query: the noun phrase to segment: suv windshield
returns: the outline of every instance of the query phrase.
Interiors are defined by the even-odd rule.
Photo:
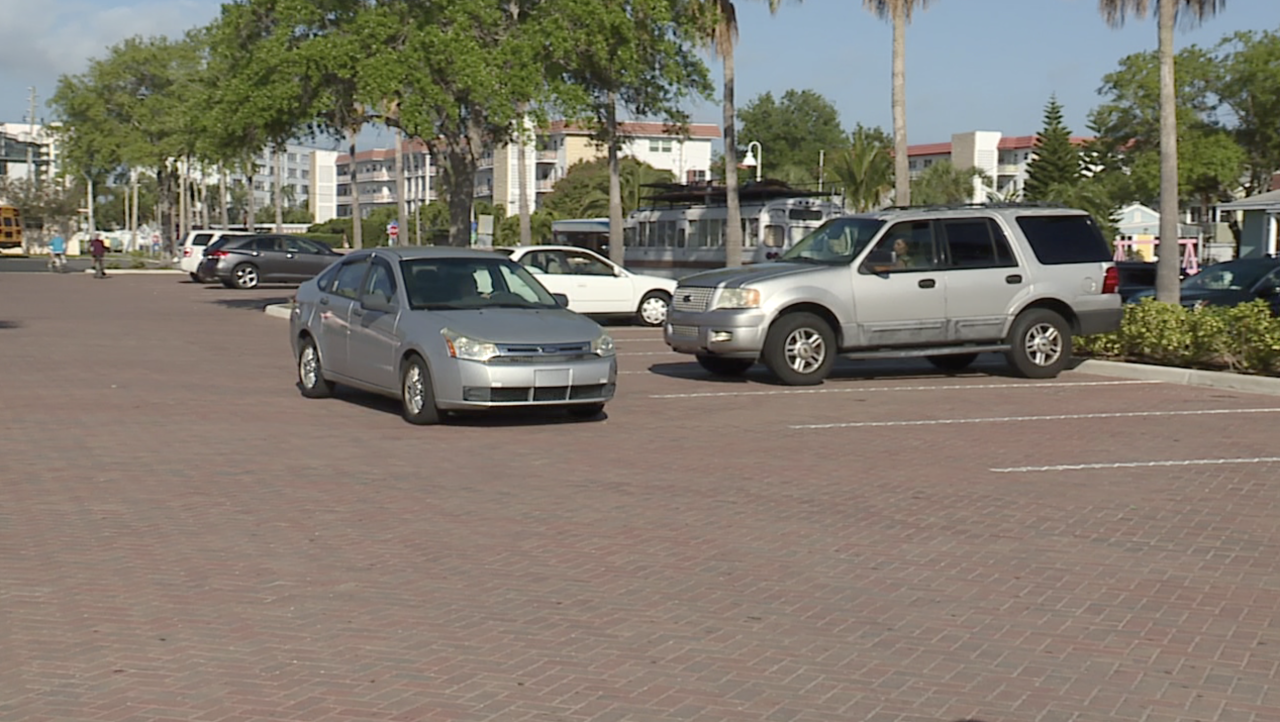
[[[806,262],[835,264],[850,263],[861,252],[884,225],[884,221],[875,218],[857,217],[831,219],[803,238],[777,260],[784,262]]]
[[[559,308],[559,304],[541,284],[523,267],[505,258],[430,258],[401,260],[401,267],[411,308],[418,310],[445,310],[499,308],[519,308],[536,309]]]

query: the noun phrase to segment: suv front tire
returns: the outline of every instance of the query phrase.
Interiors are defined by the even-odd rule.
[[[801,312],[784,315],[775,321],[769,330],[763,350],[763,360],[771,372],[787,386],[819,385],[829,375],[837,354],[835,334],[825,320],[813,314]]]

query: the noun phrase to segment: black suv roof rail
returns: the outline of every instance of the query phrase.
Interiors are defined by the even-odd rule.
[[[1035,201],[1033,202],[993,202],[971,203],[942,204],[895,206],[888,207],[883,210],[922,210],[926,211],[945,210],[963,210],[979,208],[1041,208],[1070,209],[1071,207],[1061,203],[1051,202]]]

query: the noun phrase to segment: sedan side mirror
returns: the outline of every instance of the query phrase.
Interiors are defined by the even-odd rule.
[[[395,305],[385,297],[379,294],[368,294],[361,298],[361,306],[367,310],[382,313],[394,313],[396,310]]]
[[[558,293],[553,293],[552,296],[561,308],[569,308],[569,299],[566,294]]]
[[[1280,286],[1273,282],[1268,282],[1258,287],[1255,292],[1258,297],[1266,299],[1273,298],[1280,295]]]

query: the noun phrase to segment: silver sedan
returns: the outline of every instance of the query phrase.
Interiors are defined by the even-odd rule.
[[[412,247],[355,251],[300,287],[295,297],[289,329],[302,395],[312,398],[329,396],[335,382],[401,400],[404,419],[415,424],[438,423],[442,412],[537,406],[560,407],[579,418],[597,417],[615,392],[617,369],[613,339],[594,321],[568,310],[565,297],[552,295],[523,267],[494,252],[454,248]]]

